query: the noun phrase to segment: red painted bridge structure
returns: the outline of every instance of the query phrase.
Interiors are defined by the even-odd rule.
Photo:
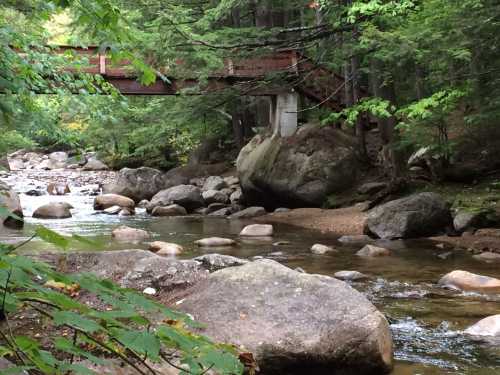
[[[238,59],[224,59],[224,68],[211,74],[208,78],[208,82],[200,94],[218,91],[231,86],[236,88],[245,95],[260,96],[276,96],[280,94],[295,91],[314,101],[331,109],[336,110],[343,108],[343,91],[344,81],[343,77],[315,64],[297,52],[289,50],[252,58]],[[198,86],[197,77],[178,79],[163,71],[152,85],[144,85],[140,83],[130,61],[113,62],[106,53],[101,53],[98,47],[90,47],[86,48],[65,46],[59,46],[54,49],[57,54],[70,53],[76,56],[86,57],[87,64],[79,70],[87,73],[100,75],[124,95],[177,95],[184,89]],[[280,75],[281,82],[263,85],[257,83],[265,78],[274,75]],[[167,80],[160,79],[161,75],[167,76]]]

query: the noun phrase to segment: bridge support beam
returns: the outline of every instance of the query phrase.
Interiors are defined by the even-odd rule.
[[[298,125],[298,94],[295,92],[289,92],[280,94],[273,97],[271,109],[271,122],[273,133],[281,137],[289,137],[296,133]]]

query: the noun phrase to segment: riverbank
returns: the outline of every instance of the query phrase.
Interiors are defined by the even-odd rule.
[[[345,235],[362,235],[367,213],[362,211],[363,206],[359,205],[350,207],[335,209],[305,208],[294,209],[289,211],[271,213],[254,219],[258,222],[276,224],[285,224],[318,231],[323,234],[327,234],[339,237]]]

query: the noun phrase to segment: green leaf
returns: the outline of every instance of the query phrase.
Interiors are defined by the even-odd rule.
[[[69,239],[43,226],[37,226],[35,230],[36,235],[45,241],[52,244],[65,250],[69,247]]]
[[[115,330],[117,331],[115,335],[116,339],[122,343],[125,347],[154,360],[159,360],[160,343],[159,339],[153,334],[145,331],[137,331]]]
[[[52,314],[55,325],[66,325],[70,326],[75,327],[87,333],[93,333],[102,330],[102,327],[94,321],[86,318],[79,314],[74,312],[66,311],[59,311]]]

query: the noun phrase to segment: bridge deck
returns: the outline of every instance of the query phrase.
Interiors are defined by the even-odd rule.
[[[194,72],[190,78],[177,79],[174,72],[178,67],[181,71],[184,63],[179,60],[175,68],[169,72],[167,68],[158,70],[158,79],[153,84],[145,86],[140,83],[130,61],[124,60],[118,62],[114,61],[105,53],[101,53],[98,47],[87,47],[57,46],[53,48],[55,54],[68,54],[77,58],[81,56],[86,57],[84,64],[80,62],[78,67],[65,66],[65,70],[74,72],[78,71],[93,74],[101,75],[104,79],[118,89],[123,95],[177,95],[184,89],[193,87],[197,89],[193,94],[211,93],[223,90],[230,86],[235,88],[241,93],[245,95],[261,96],[265,95],[274,96],[294,90],[315,102],[334,110],[339,110],[344,107],[343,96],[344,78],[326,68],[316,65],[296,51],[281,51],[255,57],[242,59],[225,59],[223,68],[210,74],[207,84],[200,90],[197,79],[199,75]],[[268,76],[282,74],[286,76],[279,84],[270,84],[258,85],[258,81]],[[162,80],[160,76],[167,77],[168,82]]]

